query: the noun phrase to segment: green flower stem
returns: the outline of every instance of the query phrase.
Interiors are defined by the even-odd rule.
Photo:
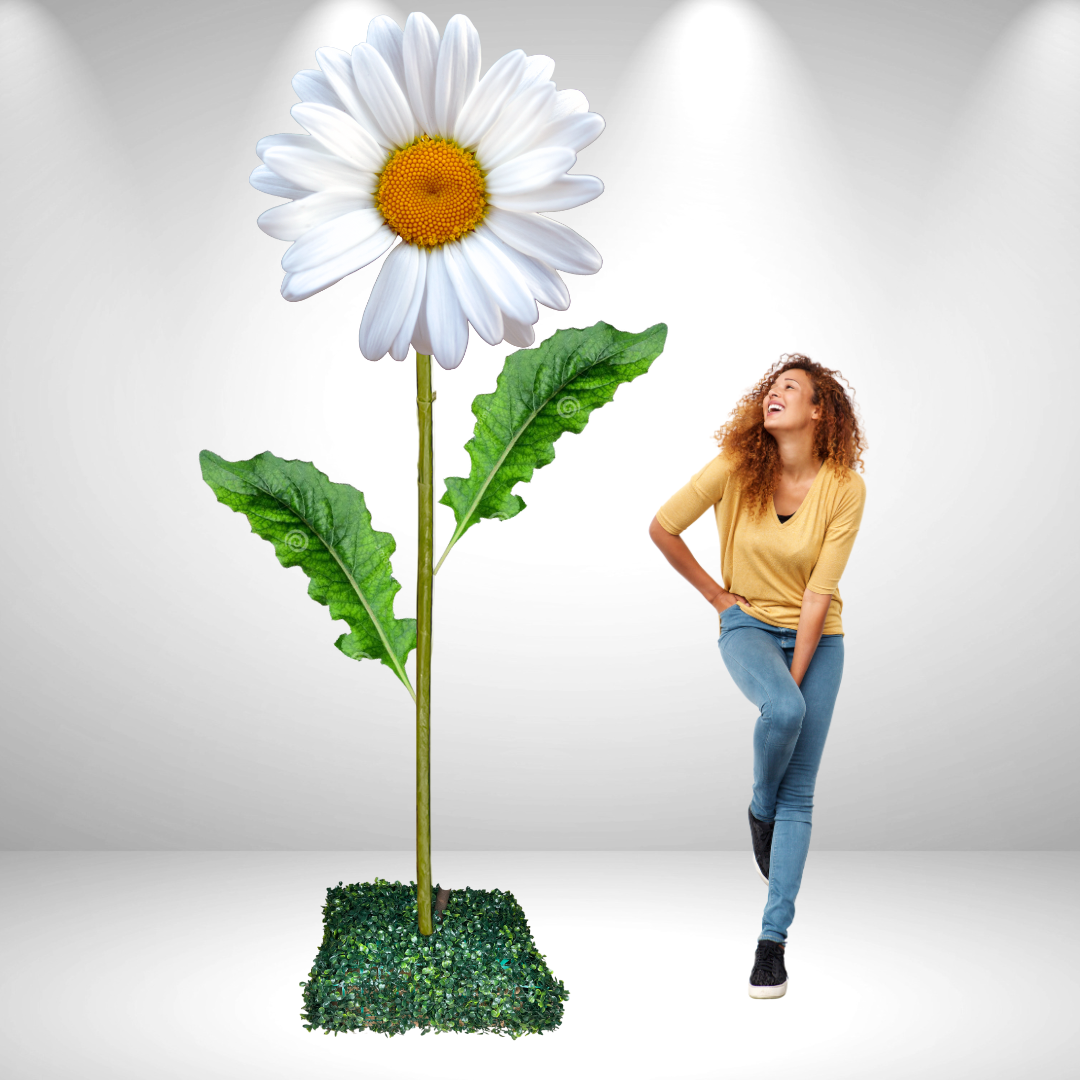
[[[419,933],[424,936],[432,935],[430,829],[430,688],[433,558],[433,460],[432,413],[431,356],[417,353],[417,399],[419,434],[418,487],[417,643],[416,651],[417,839],[417,892]]]

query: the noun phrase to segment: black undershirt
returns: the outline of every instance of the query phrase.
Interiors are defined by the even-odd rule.
[[[783,523],[794,515],[781,515],[777,514],[778,517],[781,523]]]

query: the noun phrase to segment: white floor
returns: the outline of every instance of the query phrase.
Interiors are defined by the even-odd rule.
[[[414,852],[1,852],[0,870],[0,1071],[6,1080],[127,1080],[253,1078],[257,1080],[534,1077],[702,1078],[828,1080],[1072,1078],[1080,1075],[1080,951],[1074,929],[1080,885],[1080,852],[832,852],[811,850],[786,953],[789,993],[776,1001],[750,999],[746,989],[766,893],[747,852],[434,852],[433,878],[444,886],[510,890],[522,906],[539,951],[570,992],[560,1030],[513,1040],[486,1034],[331,1035],[303,1030],[301,987],[319,947],[326,888],[342,882],[415,880]]]

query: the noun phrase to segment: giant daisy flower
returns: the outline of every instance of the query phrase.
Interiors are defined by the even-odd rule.
[[[365,358],[405,360],[410,346],[450,369],[462,362],[471,325],[487,344],[533,345],[538,302],[558,311],[569,307],[569,292],[557,271],[592,275],[602,266],[599,252],[577,233],[543,214],[577,206],[600,196],[604,185],[593,175],[568,175],[578,152],[602,133],[604,122],[578,90],[555,91],[552,59],[515,50],[502,57],[480,78],[480,38],[467,16],[454,15],[442,36],[426,14],[411,13],[403,30],[386,15],[371,21],[366,40],[350,51],[324,47],[315,53],[320,70],[302,70],[292,81],[300,101],[290,113],[309,134],[278,134],[261,139],[256,150],[263,163],[249,178],[259,191],[292,200],[263,212],[257,223],[268,235],[293,242],[282,258],[282,297],[291,301],[307,299],[390,251],[370,295],[360,327],[358,344]]]

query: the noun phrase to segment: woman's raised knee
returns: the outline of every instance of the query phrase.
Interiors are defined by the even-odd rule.
[[[801,729],[806,710],[805,702],[800,693],[798,696],[786,695],[771,699],[770,708],[770,721],[775,728],[796,735]]]

